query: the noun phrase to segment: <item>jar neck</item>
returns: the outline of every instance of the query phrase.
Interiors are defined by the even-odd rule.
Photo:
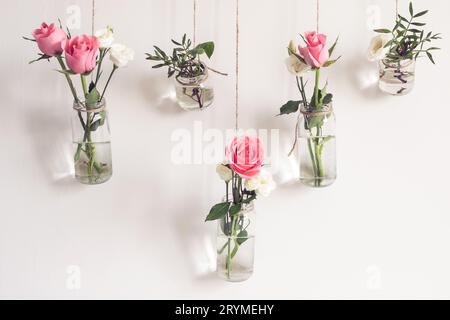
[[[101,99],[103,100],[94,104],[87,105],[85,101],[74,101],[73,105],[73,109],[79,112],[100,112],[105,110],[106,108],[106,99]]]
[[[300,113],[304,115],[313,115],[315,116],[320,115],[324,115],[331,114],[333,111],[332,103],[331,103],[324,105],[318,109],[314,109],[309,106],[301,105],[300,109]]]
[[[175,78],[178,83],[182,85],[199,85],[203,83],[207,80],[208,76],[208,70],[206,66],[202,62],[201,66],[203,70],[203,72],[199,75],[191,77],[187,76],[180,75],[180,74]]]
[[[385,67],[394,68],[403,68],[411,66],[415,63],[416,60],[414,59],[406,59],[407,58],[398,61],[394,61],[387,59],[385,59],[381,60],[381,64],[385,66]]]

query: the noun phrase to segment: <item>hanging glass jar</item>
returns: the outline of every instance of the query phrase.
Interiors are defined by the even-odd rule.
[[[331,103],[325,105],[319,110],[310,110],[302,106],[298,121],[298,153],[300,161],[300,181],[307,186],[318,188],[322,187],[326,187],[334,183],[337,176],[336,153],[336,120]]]
[[[382,91],[392,95],[398,96],[405,95],[412,91],[414,86],[415,78],[415,69],[416,61],[413,59],[406,59],[395,62],[385,59],[379,61],[379,70],[380,76],[379,83],[379,87]]]
[[[239,212],[233,215],[227,213],[224,218],[218,221],[217,258],[217,271],[220,277],[231,282],[241,282],[250,278],[253,273],[254,261],[255,239],[255,211],[253,201],[248,204],[244,204]]]
[[[181,108],[188,111],[195,110],[202,110],[207,108],[213,103],[214,99],[214,92],[213,88],[205,84],[208,78],[208,69],[205,64],[201,63],[199,68],[203,71],[200,75],[193,77],[188,77],[181,74],[175,78],[176,95],[177,101]]]
[[[105,99],[100,102],[86,109],[85,103],[74,102],[72,120],[72,130],[74,153],[75,177],[80,183],[92,185],[104,183],[110,179],[112,175],[112,161],[109,123]]]

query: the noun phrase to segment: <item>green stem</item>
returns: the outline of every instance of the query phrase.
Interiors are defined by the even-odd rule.
[[[317,166],[315,158],[315,154],[313,150],[312,143],[312,134],[310,130],[310,137],[308,140],[308,148],[311,159],[313,170],[314,177],[318,176],[317,175]]]
[[[108,87],[113,75],[118,68],[118,67],[114,65],[114,66],[109,76],[106,84],[101,96],[100,101],[100,102],[102,101]]]
[[[75,102],[79,103],[79,100],[77,96],[76,91],[74,87],[73,83],[69,75],[67,74],[65,74],[65,76],[71,91],[74,98]],[[68,71],[68,70],[65,65],[65,64],[61,55],[57,55],[56,57],[63,71]]]
[[[86,77],[84,75],[80,75],[83,91],[85,97],[85,99],[88,94],[88,90],[86,81]]]
[[[315,104],[316,109],[318,109],[319,105],[319,90],[320,72],[320,68],[317,68],[315,72],[316,73],[315,82],[314,94]]]

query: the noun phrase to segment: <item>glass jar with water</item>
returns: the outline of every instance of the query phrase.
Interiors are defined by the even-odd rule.
[[[300,161],[300,181],[305,185],[316,188],[326,187],[334,183],[337,176],[336,153],[336,120],[331,103],[317,110],[317,109],[312,110],[302,105],[298,121],[298,154]]]
[[[229,282],[241,282],[250,278],[253,273],[255,242],[255,211],[253,202],[247,204],[243,204],[240,211],[233,215],[227,213],[224,218],[218,221],[217,258],[217,271],[220,277]]]
[[[80,183],[92,185],[104,183],[110,179],[112,175],[112,162],[110,132],[108,117],[105,100],[103,100],[95,105],[87,107],[85,103],[79,102],[74,102],[72,120],[72,129],[74,156],[75,177]]]
[[[214,99],[214,91],[212,87],[207,85],[206,82],[208,78],[208,69],[205,64],[201,63],[198,68],[201,70],[201,74],[194,77],[188,77],[180,74],[175,78],[176,96],[179,106],[183,109],[188,111],[199,110],[204,110],[212,104]]]
[[[382,91],[392,95],[398,96],[405,95],[412,91],[414,86],[415,78],[415,67],[416,61],[413,59],[406,59],[396,62],[385,59],[379,62],[379,87]]]

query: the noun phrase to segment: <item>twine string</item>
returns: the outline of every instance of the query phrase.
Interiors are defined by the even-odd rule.
[[[396,20],[398,18],[399,12],[399,0],[396,0]]]
[[[316,32],[319,33],[319,29],[320,15],[320,1],[318,0],[316,0]]]
[[[95,31],[95,0],[92,0],[92,21],[91,25],[92,31],[92,36],[94,35]]]
[[[239,17],[239,0],[236,0],[236,67],[235,71],[236,75],[235,98],[235,128],[237,132],[239,128],[239,41],[240,34]]]
[[[197,1],[199,0],[193,0],[193,41],[194,47],[196,46],[197,30],[197,5],[198,7]]]

